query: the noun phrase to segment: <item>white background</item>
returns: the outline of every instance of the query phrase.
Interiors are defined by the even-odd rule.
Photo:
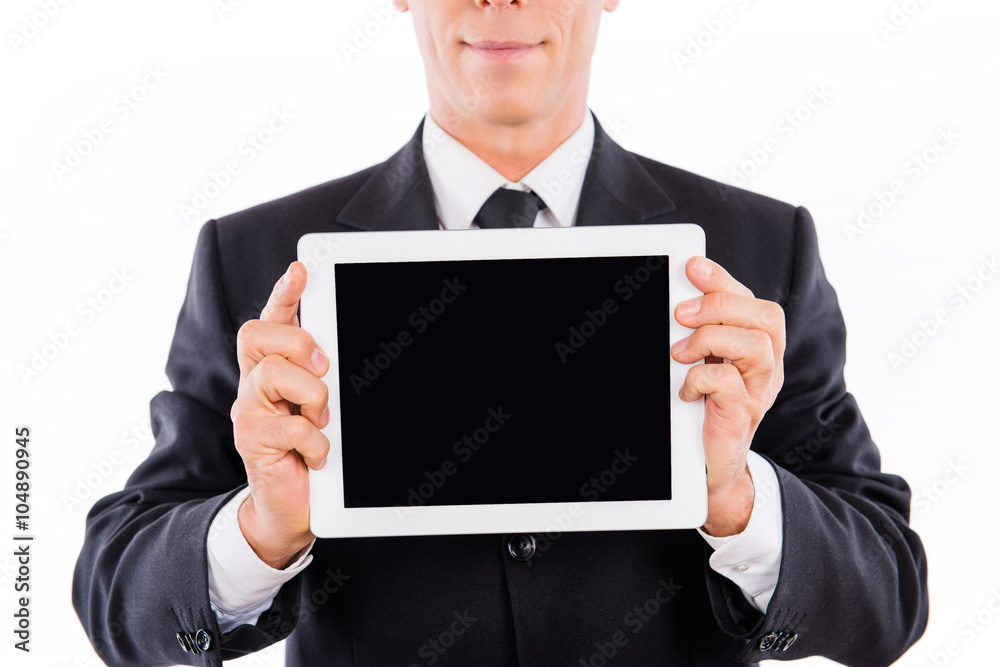
[[[8,307],[4,308],[0,476],[0,542],[12,545],[14,425],[33,428],[33,653],[28,657],[12,649],[12,547],[0,546],[0,663],[21,665],[98,665],[69,601],[72,569],[82,541],[86,511],[97,498],[118,489],[151,447],[147,402],[168,385],[163,369],[202,222],[364,168],[387,157],[410,137],[427,105],[422,66],[408,16],[395,16],[349,61],[342,50],[387,2],[250,1],[92,2],[6,0],[0,21],[2,82],[0,269]],[[847,380],[882,451],[884,469],[905,476],[914,491],[912,521],[928,548],[932,618],[924,638],[897,664],[978,666],[995,660],[1000,604],[995,493],[998,397],[996,352],[1000,281],[983,262],[1000,254],[996,181],[1000,8],[994,0],[899,0],[898,29],[884,35],[893,0],[660,2],[625,0],[617,12],[605,16],[593,70],[590,106],[625,148],[729,183],[746,171],[745,187],[811,209],[818,228],[822,257],[849,326]],[[252,161],[240,149],[241,143],[267,126],[276,108],[295,116]],[[858,234],[848,235],[861,207],[871,208],[896,179],[902,193]],[[55,168],[108,118],[113,128],[68,174]],[[230,159],[240,162],[241,172],[199,208],[193,198]],[[233,664],[282,664],[280,647]],[[674,60],[694,39],[706,46],[683,68]],[[902,352],[904,338],[920,345],[905,363],[893,364],[889,354]],[[23,378],[18,369],[46,350],[38,375]],[[145,98],[124,118],[119,112],[123,93]],[[138,92],[148,68],[161,69],[163,81]],[[728,8],[732,20],[713,36],[706,26]],[[797,111],[804,120],[791,136],[778,124]],[[942,153],[932,148],[940,130],[957,135]],[[912,157],[930,150],[927,170],[912,172]],[[921,334],[921,322],[944,314],[933,335]],[[79,328],[57,349],[51,341],[73,324]],[[806,107],[815,86],[830,94]],[[759,159],[768,138],[777,140],[766,160]],[[101,311],[88,315],[87,299],[97,299]],[[958,284],[976,292],[958,299]]]

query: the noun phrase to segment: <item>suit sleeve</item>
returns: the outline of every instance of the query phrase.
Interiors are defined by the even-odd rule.
[[[246,485],[245,469],[234,445],[230,410],[238,389],[239,371],[235,353],[236,330],[227,307],[219,268],[216,221],[205,223],[198,238],[185,299],[179,314],[166,368],[173,390],[158,393],[149,404],[155,444],[148,458],[132,473],[123,490],[100,499],[88,513],[84,545],[74,568],[73,605],[97,653],[109,665],[214,665],[256,651],[287,636],[295,626],[301,581],[300,575],[283,585],[269,610],[260,616],[256,625],[242,625],[222,635],[209,600],[207,550],[210,524],[220,508]]]
[[[794,266],[783,305],[786,316],[785,380],[779,395],[757,430],[751,447],[773,464],[779,481],[783,521],[783,543],[779,581],[764,616],[748,606],[736,586],[706,566],[712,609],[722,630],[747,642],[737,660],[751,662],[821,655],[853,667],[888,666],[919,638],[928,622],[927,561],[919,536],[909,527],[910,490],[903,478],[880,472],[880,456],[853,396],[847,392],[844,377],[846,330],[834,290],[828,282],[819,257],[815,227],[806,209],[796,210]]]

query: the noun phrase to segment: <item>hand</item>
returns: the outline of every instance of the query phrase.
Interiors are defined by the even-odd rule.
[[[237,344],[240,378],[238,396],[231,410],[236,448],[243,460],[251,493],[238,510],[240,527],[250,546],[262,561],[277,569],[284,569],[315,538],[309,529],[309,501],[308,468],[319,470],[325,465],[330,446],[329,440],[319,431],[329,422],[328,390],[320,379],[329,369],[329,360],[310,334],[298,326],[297,307],[307,279],[304,263],[293,262],[283,277],[276,283],[259,320],[248,320],[239,330]]]
[[[691,364],[706,358],[707,362],[690,368],[680,392],[681,399],[690,402],[706,397],[703,436],[708,477],[708,518],[703,529],[714,537],[740,534],[746,527],[753,507],[754,489],[747,464],[747,456],[754,433],[767,410],[771,407],[783,382],[783,356],[785,348],[784,312],[777,303],[755,298],[751,291],[733,278],[718,264],[703,257],[692,257],[686,265],[686,274],[694,286],[706,295],[679,303],[674,314],[681,325],[697,330],[674,345],[671,352],[677,362]]]

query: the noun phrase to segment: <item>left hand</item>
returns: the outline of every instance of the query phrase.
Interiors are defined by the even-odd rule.
[[[698,255],[690,259],[685,267],[687,278],[705,295],[679,303],[674,313],[679,324],[697,330],[672,346],[671,354],[678,363],[691,364],[706,359],[707,363],[690,367],[680,393],[681,400],[691,402],[705,397],[705,417],[703,433],[708,485],[708,518],[702,529],[714,536],[736,535],[745,529],[753,507],[754,488],[747,464],[747,456],[753,436],[766,411],[771,407],[783,382],[783,356],[785,348],[785,328],[784,311],[778,303],[755,298],[751,291],[733,278],[721,265]]]

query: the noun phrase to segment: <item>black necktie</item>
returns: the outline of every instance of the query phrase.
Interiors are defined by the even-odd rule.
[[[477,214],[474,220],[481,228],[524,227],[532,227],[538,212],[547,206],[534,191],[522,191],[500,187],[486,201]]]

